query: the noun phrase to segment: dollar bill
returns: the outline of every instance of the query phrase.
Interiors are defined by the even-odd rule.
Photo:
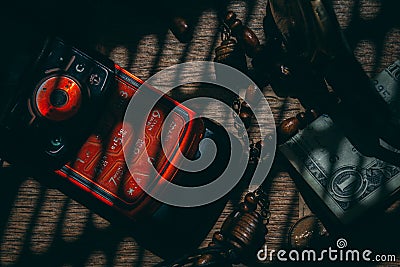
[[[373,80],[376,89],[382,97],[388,104],[393,113],[398,115],[397,119],[400,119],[400,85],[399,80],[400,82],[400,60],[398,60],[392,64],[379,74]]]
[[[400,168],[372,157],[363,156],[350,142],[344,135],[340,128],[335,125],[329,116],[322,115],[292,138],[278,148],[285,155],[297,171],[336,217],[344,224],[351,223],[371,208],[381,203],[400,189]],[[400,91],[399,87],[400,67],[400,61],[396,61],[376,77],[373,81],[377,90],[388,103],[393,111],[398,111],[400,107]]]

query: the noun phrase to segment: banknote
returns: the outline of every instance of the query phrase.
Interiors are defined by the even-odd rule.
[[[400,60],[398,60],[392,64],[379,74],[372,80],[374,84],[376,89],[380,94],[384,100],[388,103],[394,114],[398,114],[398,119],[400,119],[400,88],[399,90],[400,84]]]
[[[373,207],[380,204],[400,189],[400,168],[375,158],[362,155],[350,142],[344,135],[340,128],[335,125],[329,116],[323,114],[303,130],[279,147],[280,150],[312,189],[338,219],[344,224],[349,224]],[[400,91],[399,87],[400,69],[400,61],[396,61],[373,79],[375,87],[393,111],[398,111],[400,107]]]

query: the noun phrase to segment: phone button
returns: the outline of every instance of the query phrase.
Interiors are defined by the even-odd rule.
[[[143,195],[144,192],[136,182],[135,179],[139,181],[147,180],[149,176],[136,173],[131,174],[136,178],[134,179],[130,174],[123,187],[123,191],[122,193],[123,199],[127,200],[126,201],[131,203],[138,199],[139,197]]]
[[[85,65],[83,64],[79,64],[81,63],[77,64],[75,67],[75,70],[80,73],[82,73],[85,69]]]
[[[61,75],[59,76],[53,76],[46,79],[40,84],[36,91],[34,98],[34,105],[39,115],[53,121],[61,121],[66,120],[74,116],[78,111],[81,105],[82,99],[81,88],[73,79],[66,76]]]

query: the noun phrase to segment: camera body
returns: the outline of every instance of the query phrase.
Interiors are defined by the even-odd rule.
[[[105,58],[97,59],[77,49],[58,38],[46,38],[37,58],[29,64],[29,69],[23,71],[16,86],[12,88],[0,88],[4,90],[12,90],[11,96],[3,102],[3,111],[0,118],[0,125],[3,137],[0,142],[1,157],[12,163],[25,164],[40,170],[60,167],[77,152],[90,133],[105,101],[114,86],[114,65],[112,61]]]

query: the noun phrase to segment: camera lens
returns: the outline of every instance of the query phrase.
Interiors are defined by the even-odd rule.
[[[68,101],[68,97],[67,93],[63,90],[59,89],[57,89],[53,91],[50,96],[50,102],[53,106],[57,107],[61,107],[65,105]]]

